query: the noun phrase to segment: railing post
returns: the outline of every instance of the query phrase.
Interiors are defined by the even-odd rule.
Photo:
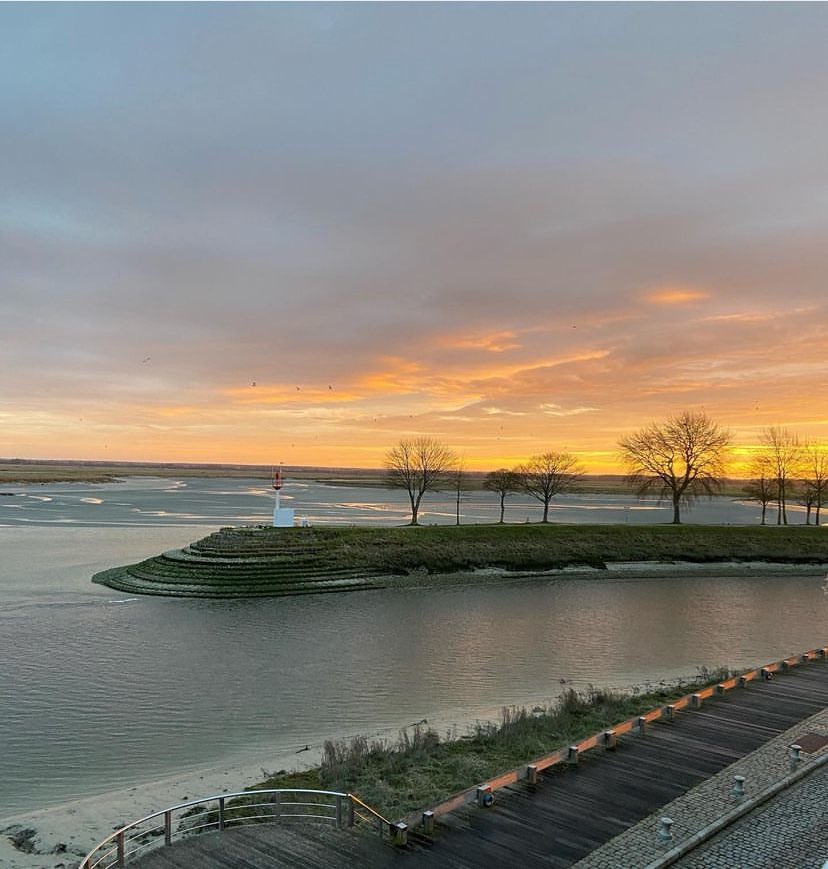
[[[342,795],[337,794],[336,799],[336,824],[339,829],[343,826],[343,816]]]
[[[401,821],[393,825],[392,829],[393,833],[393,841],[396,846],[403,846],[407,845],[407,834],[408,826],[403,822]]]
[[[116,866],[120,869],[125,866],[125,834],[123,829],[117,833],[117,859]]]
[[[281,795],[282,797],[281,791],[277,791],[275,797],[276,795],[275,804],[275,814],[277,818],[281,818]]]
[[[164,829],[165,845],[170,847],[172,836],[172,812],[168,809],[164,814]]]
[[[354,804],[352,799],[350,795],[348,795],[348,801],[347,824],[349,827],[353,827],[355,823],[355,813]]]
[[[225,800],[223,796],[219,800],[219,831],[223,831],[225,828]]]

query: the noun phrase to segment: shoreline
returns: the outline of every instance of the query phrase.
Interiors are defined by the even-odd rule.
[[[263,762],[255,763],[231,763],[185,771],[162,778],[40,808],[0,817],[0,865],[6,869],[72,869],[96,845],[115,829],[154,812],[193,799],[242,790],[262,778]],[[296,753],[275,754],[263,759],[277,770],[297,763]],[[9,835],[33,830],[33,835],[26,837],[26,847],[32,846],[34,851],[27,853],[15,847]],[[303,767],[318,765],[322,750],[313,750],[301,755]]]
[[[731,578],[770,577],[783,572],[786,576],[824,577],[828,582],[828,562],[804,564],[765,561],[731,562],[644,561],[610,563],[604,568],[590,568],[578,566],[559,568],[542,571],[510,571],[499,568],[481,568],[474,571],[426,574],[413,574],[403,577],[392,575],[376,578],[386,583],[386,588],[411,589],[490,584],[493,580],[505,583],[516,583],[529,581],[574,579],[581,580],[616,581],[697,577],[713,578],[720,577]]]

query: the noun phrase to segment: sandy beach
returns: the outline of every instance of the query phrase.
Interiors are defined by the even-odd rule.
[[[94,846],[116,829],[153,812],[193,799],[242,790],[262,779],[262,770],[300,769],[315,765],[319,760],[319,751],[302,752],[300,762],[295,753],[263,757],[261,765],[221,766],[189,772],[150,782],[0,819],[0,866],[4,869],[73,869]],[[23,840],[16,848],[13,839]]]

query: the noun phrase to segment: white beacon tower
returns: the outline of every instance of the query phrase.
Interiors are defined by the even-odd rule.
[[[282,473],[281,468],[274,468],[272,486],[275,493],[275,500],[272,524],[273,527],[292,527],[294,524],[294,508],[280,508],[280,491],[283,486]]]

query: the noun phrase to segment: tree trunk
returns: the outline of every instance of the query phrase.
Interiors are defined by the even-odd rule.
[[[761,525],[766,525],[766,518],[767,504],[763,503],[762,508]]]
[[[413,527],[418,524],[418,514],[420,499],[413,494],[414,493],[409,493],[411,508],[412,517],[410,523]]]
[[[505,494],[501,494],[500,503],[500,515],[499,524],[504,524],[505,500]]]
[[[805,524],[809,526],[810,524],[810,520],[812,509],[812,505],[807,503],[806,508],[806,513]]]
[[[815,510],[815,526],[819,527],[820,523],[820,516],[821,504],[817,503]]]
[[[549,501],[548,499],[544,501],[544,506],[542,522],[544,523],[548,523]]]
[[[680,513],[680,499],[674,496],[673,501],[673,517],[672,524],[681,524]]]

